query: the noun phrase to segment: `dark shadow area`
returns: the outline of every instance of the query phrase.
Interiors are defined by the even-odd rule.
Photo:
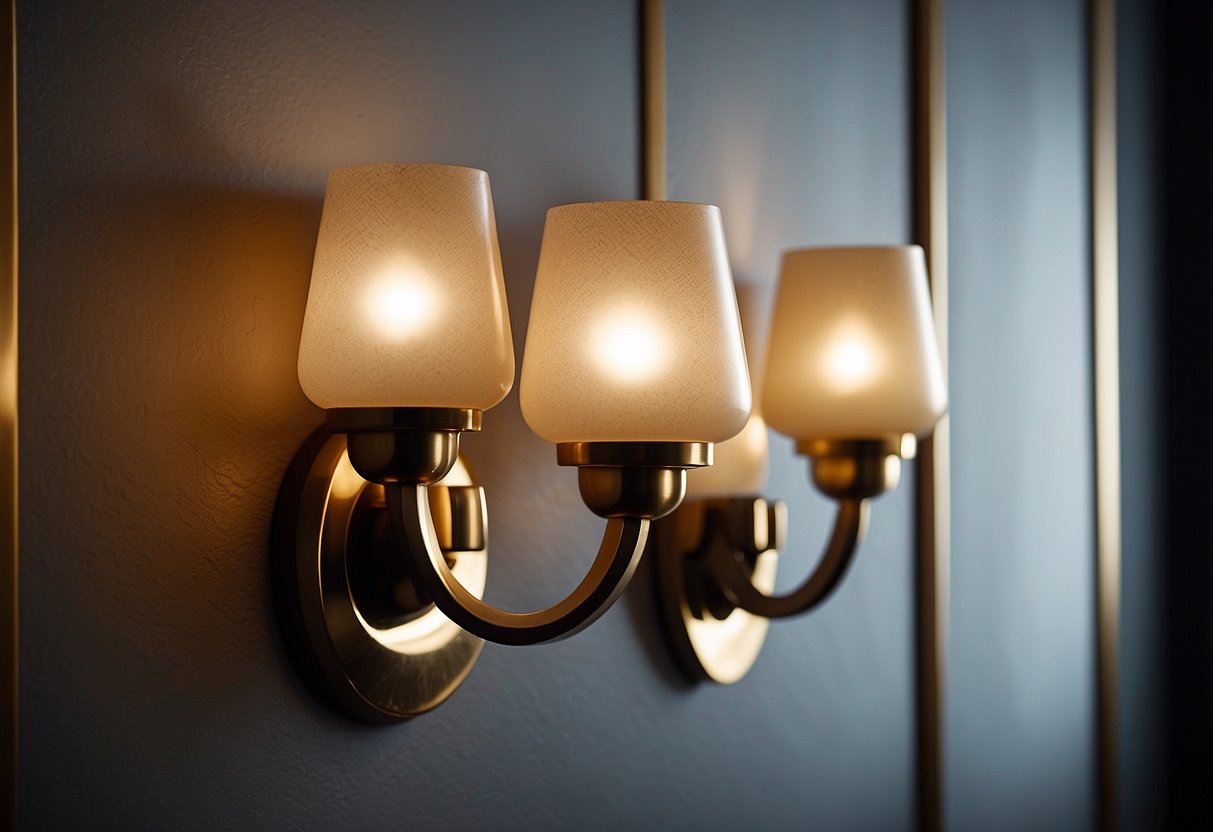
[[[1164,538],[1160,554],[1165,558],[1165,635],[1168,827],[1176,829],[1213,829],[1213,808],[1209,791],[1213,778],[1213,153],[1213,6],[1202,0],[1157,4],[1157,89],[1159,137],[1155,162],[1160,191],[1158,264],[1162,299],[1160,328],[1164,381],[1163,426]]]
[[[41,463],[22,472],[23,545],[33,555],[22,576],[23,610],[23,722],[32,741],[76,745],[79,757],[120,778],[105,762],[128,754],[131,702],[141,701],[140,724],[171,728],[176,755],[160,764],[185,769],[192,754],[246,708],[251,694],[265,685],[267,656],[277,657],[272,684],[318,719],[327,720],[290,671],[271,622],[265,559],[248,554],[265,552],[278,482],[264,471],[281,470],[321,415],[304,400],[296,380],[296,355],[320,200],[280,194],[204,189],[190,183],[145,188],[129,183],[78,184],[58,191],[52,204],[30,199],[22,223],[47,225],[24,235],[22,348],[23,452]],[[55,716],[71,709],[82,687],[104,717],[85,726]],[[47,652],[40,641],[68,616],[79,622],[79,636]],[[36,782],[25,781],[24,797],[34,802],[52,799]],[[73,668],[73,686],[55,684],[65,662]],[[95,243],[81,246],[73,237],[83,228]],[[74,505],[71,524],[64,524],[61,505]]]

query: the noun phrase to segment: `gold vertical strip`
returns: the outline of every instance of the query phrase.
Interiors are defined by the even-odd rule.
[[[4,777],[2,801],[3,823],[8,828],[15,828],[18,788],[18,540],[17,532],[18,470],[17,422],[18,416],[17,194],[16,40],[15,0],[10,0],[4,23],[3,41],[9,51],[6,61],[7,73],[2,94],[0,144],[5,162],[0,205],[0,593],[3,616],[0,661],[2,665],[3,726],[0,730],[0,741],[8,773]]]
[[[1099,829],[1109,831],[1119,827],[1117,686],[1121,567],[1121,516],[1118,259],[1115,8],[1114,0],[1090,0],[1090,136],[1092,291],[1093,332],[1096,530],[1097,728]]]
[[[946,416],[922,445],[916,469],[917,487],[916,622],[917,807],[919,828],[931,832],[944,827],[944,720],[950,572],[950,422]],[[946,94],[943,0],[915,0],[912,7],[914,158],[914,237],[925,249],[930,277],[934,318],[945,376],[948,371],[948,234],[947,195]]]
[[[642,43],[643,147],[642,158],[643,174],[642,196],[648,200],[663,200],[667,198],[666,101],[665,30],[664,0],[642,0]]]

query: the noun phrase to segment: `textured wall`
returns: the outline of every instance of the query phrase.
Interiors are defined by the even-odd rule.
[[[595,626],[569,642],[523,650],[488,646],[469,680],[441,710],[402,726],[370,730],[333,715],[303,691],[281,652],[268,607],[266,549],[272,505],[287,460],[321,416],[300,394],[293,367],[324,182],[331,167],[370,161],[439,161],[486,168],[493,183],[516,349],[521,351],[544,209],[566,201],[636,197],[639,178],[637,12],[631,0],[265,2],[146,0],[105,6],[56,0],[20,7],[22,386],[22,827],[55,828],[831,829],[890,830],[912,825],[911,487],[878,501],[871,536],[840,594],[808,619],[776,624],[754,673],[734,688],[687,687],[674,672],[657,632],[646,576]],[[955,828],[1079,828],[1090,823],[1091,682],[1090,516],[1081,3],[950,4],[954,241],[953,422],[957,445],[955,607],[949,791]],[[806,244],[905,241],[910,233],[907,4],[891,0],[735,3],[668,0],[670,196],[721,204],[736,275],[766,311],[781,248]],[[466,447],[490,494],[493,551],[489,600],[530,609],[567,593],[590,562],[601,525],[582,508],[570,472],[524,427],[512,394]],[[782,585],[809,570],[828,518],[786,441],[774,441],[770,492],[797,501]]]
[[[147,2],[92,8],[76,3],[31,4],[22,9],[20,29],[24,455],[23,492],[22,801],[29,828],[221,828],[239,825],[363,828],[448,824],[450,828],[515,828],[532,819],[554,828],[584,816],[604,828],[652,807],[703,720],[665,683],[624,605],[584,638],[530,651],[487,649],[477,672],[443,711],[398,729],[371,731],[332,716],[303,692],[281,654],[267,605],[266,546],[277,484],[295,447],[321,417],[300,393],[293,368],[324,180],[332,166],[380,160],[440,161],[484,166],[492,178],[519,349],[544,211],[555,202],[634,196],[637,179],[636,22],[633,3],[241,3]],[[488,433],[467,443],[494,497],[493,599],[525,609],[570,589],[595,550],[600,525],[581,508],[551,449],[524,430],[514,398],[488,416]],[[639,799],[618,801],[625,786]]]
[[[325,175],[335,165],[384,160],[449,161],[487,168],[494,188],[516,344],[521,347],[544,209],[564,201],[635,196],[638,179],[637,19],[633,2],[163,2],[98,5],[58,2],[23,5],[20,23],[22,246],[22,819],[24,828],[624,828],[802,828],[805,818],[850,819],[849,828],[907,826],[910,786],[907,489],[880,504],[878,531],[842,597],[814,618],[778,629],[754,676],[734,689],[686,688],[671,671],[643,585],[578,639],[533,649],[487,648],[466,685],[440,711],[397,728],[370,730],[334,717],[302,690],[283,658],[268,611],[265,550],[272,503],[287,460],[320,415],[299,393],[293,363]],[[835,72],[813,113],[813,170],[866,168],[850,146],[886,129],[860,194],[831,177],[847,218],[812,234],[901,239],[906,234],[904,16],[894,4],[856,14],[841,0],[812,15],[773,23],[792,61],[812,51],[817,69],[840,55],[834,34],[884,67],[884,78]],[[494,540],[489,599],[521,609],[566,593],[589,563],[600,527],[577,500],[573,472],[555,468],[553,449],[528,434],[511,396],[467,447],[490,492]],[[800,224],[744,247],[758,204],[728,203],[738,270],[769,283],[777,245],[799,240]],[[803,472],[781,462],[781,492],[805,495]],[[848,107],[846,90],[888,103],[887,114]],[[797,537],[807,548],[823,527],[815,513]],[[672,29],[693,23],[687,9],[673,8]],[[693,80],[675,65],[675,91]],[[672,31],[675,58],[688,43]]]
[[[908,19],[905,4],[892,0],[816,3],[667,0],[670,198],[712,202],[721,206],[734,275],[755,300],[758,344],[763,342],[782,249],[807,245],[908,242],[910,222]],[[798,726],[787,741],[799,747],[800,765],[785,778],[802,819],[784,828],[803,828],[809,819],[824,829],[894,830],[913,826],[912,471],[906,469],[903,486],[873,504],[871,532],[838,594],[806,618],[773,624],[760,662],[731,696],[759,702],[779,697],[787,724]],[[831,505],[808,486],[806,461],[795,454],[791,442],[772,433],[770,494],[790,501],[790,544],[780,566],[780,588],[789,590],[810,572],[831,522]]]
[[[948,72],[952,349],[953,573],[947,734],[948,820],[955,829],[1074,830],[1093,826],[1093,553],[1086,102],[1085,21],[1083,2],[989,0],[948,5]]]

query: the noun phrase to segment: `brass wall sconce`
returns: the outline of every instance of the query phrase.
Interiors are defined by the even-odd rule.
[[[520,405],[530,429],[557,446],[557,463],[577,466],[582,501],[608,523],[598,554],[584,580],[564,601],[532,614],[507,612],[484,603],[488,536],[485,494],[459,455],[460,435],[481,428],[482,412],[501,402],[513,384],[514,359],[491,196],[485,172],[439,165],[370,165],[336,170],[328,182],[299,352],[299,379],[308,398],[326,410],[325,424],[300,450],[287,473],[275,513],[272,552],[276,609],[288,648],[305,673],[332,702],[352,716],[371,722],[395,722],[443,703],[471,670],[484,640],[522,646],[567,637],[594,622],[621,594],[645,550],[650,521],[677,508],[686,490],[686,470],[711,464],[713,444],[739,432],[751,411],[751,392],[719,212],[714,206],[666,202],[602,202],[556,207],[547,214],[521,373]]]
[[[349,715],[374,723],[404,720],[442,704],[469,673],[485,640],[521,646],[570,637],[596,620],[621,595],[649,544],[650,522],[671,515],[657,525],[658,589],[677,656],[692,675],[726,683],[744,676],[761,649],[769,619],[798,614],[821,602],[841,579],[865,530],[868,500],[897,485],[900,459],[912,455],[913,435],[930,431],[947,405],[929,308],[922,251],[915,247],[803,250],[785,255],[765,376],[764,411],[773,428],[796,438],[818,489],[838,502],[838,518],[824,558],[808,582],[788,596],[773,597],[775,562],[787,522],[785,505],[742,493],[761,489],[745,466],[765,465],[765,425],[751,410],[751,389],[719,212],[714,206],[671,202],[602,202],[560,206],[547,213],[521,372],[520,405],[529,428],[555,445],[558,465],[577,466],[582,502],[608,523],[597,555],[582,583],[565,599],[542,611],[515,614],[484,603],[488,538],[486,496],[459,452],[461,433],[480,430],[483,412],[503,400],[513,384],[514,357],[490,190],[483,171],[441,165],[369,165],[336,170],[329,179],[300,345],[298,374],[305,394],[326,411],[324,426],[305,442],[287,472],[275,511],[272,550],[275,607],[290,653],[321,693]],[[689,470],[712,465],[714,443],[721,443],[723,465],[692,490],[703,496],[682,507]]]
[[[811,576],[789,595],[773,596],[777,556],[786,539],[787,505],[759,497],[766,459],[765,427],[757,409],[743,433],[717,447],[717,468],[691,478],[692,498],[654,528],[658,599],[675,657],[691,678],[727,683],[738,681],[750,670],[763,645],[769,620],[802,614],[825,600],[842,579],[865,532],[871,499],[897,486],[901,460],[913,457],[917,435],[926,435],[946,411],[947,395],[932,321],[922,249],[910,246],[808,249],[788,252],[783,260],[764,377],[761,409],[774,429],[797,440],[797,451],[809,458],[813,486],[838,504],[835,524],[823,554]]]

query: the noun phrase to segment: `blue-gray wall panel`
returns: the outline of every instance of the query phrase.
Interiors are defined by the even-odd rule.
[[[1156,830],[1165,814],[1166,753],[1165,686],[1165,574],[1161,434],[1163,389],[1158,318],[1162,286],[1154,218],[1161,208],[1155,176],[1157,114],[1153,97],[1159,81],[1155,71],[1153,3],[1148,0],[1117,2],[1120,298],[1121,314],[1123,529],[1119,700],[1121,809],[1125,830]]]
[[[907,242],[910,225],[908,10],[901,2],[714,2],[667,0],[670,197],[721,205],[734,276],[747,290],[756,314],[747,317],[755,342],[762,345],[782,250],[805,245]],[[912,478],[908,471],[899,490],[875,503],[871,534],[836,597],[807,617],[773,624],[765,649],[751,675],[727,695],[742,708],[777,714],[782,745],[796,749],[795,769],[772,772],[786,795],[778,813],[781,828],[889,830],[913,827]],[[829,504],[808,486],[806,461],[794,454],[791,442],[772,433],[770,495],[787,499],[792,507],[791,540],[781,566],[780,587],[787,589],[809,573],[830,525]],[[758,781],[752,778],[740,788],[754,793]]]
[[[1092,465],[1085,36],[1085,5],[1081,2],[987,0],[947,5],[953,506],[952,609],[947,722],[947,821],[955,829],[1082,829],[1093,825],[1093,579]]]

